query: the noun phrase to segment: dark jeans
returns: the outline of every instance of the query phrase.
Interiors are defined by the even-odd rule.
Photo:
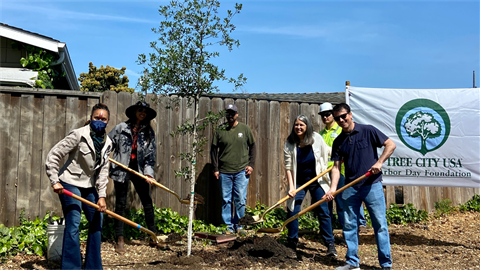
[[[61,269],[82,269],[82,263],[80,250],[79,229],[82,209],[89,224],[89,226],[86,250],[85,264],[84,269],[103,269],[101,258],[101,232],[103,215],[94,208],[79,201],[67,195],[59,194],[65,220],[65,227],[62,250]],[[63,188],[69,191],[96,204],[98,200],[98,194],[95,188],[80,188],[62,181]]]
[[[129,182],[132,182],[144,208],[145,218],[148,229],[155,233],[156,233],[154,210],[151,196],[151,192],[150,185],[142,178],[131,173],[127,173],[124,183],[114,181],[114,185],[116,197],[115,209],[115,213],[122,216],[125,216],[125,210],[127,201],[127,197],[129,189]],[[116,237],[123,236],[124,223],[116,219],[115,218],[114,223]],[[130,164],[130,168],[134,170],[138,171],[137,166]]]
[[[332,225],[328,203],[323,203],[314,209],[314,212],[318,219],[320,224],[320,232],[323,239],[326,245],[334,242],[333,232],[332,229]],[[307,191],[309,191],[312,198],[311,203],[313,204],[320,200],[325,194],[324,190],[320,186],[318,182],[314,182],[302,190],[297,193],[295,197],[295,202],[294,211],[292,212],[288,209],[288,218],[289,218],[300,212],[302,203]],[[287,223],[288,233],[288,239],[298,239],[299,225],[298,219],[296,219],[288,224]],[[296,188],[298,188],[303,184],[298,182]]]

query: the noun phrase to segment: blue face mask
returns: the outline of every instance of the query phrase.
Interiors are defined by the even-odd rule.
[[[95,120],[90,122],[90,126],[92,129],[94,131],[98,133],[99,132],[104,132],[107,125],[108,124],[104,122],[99,120]]]

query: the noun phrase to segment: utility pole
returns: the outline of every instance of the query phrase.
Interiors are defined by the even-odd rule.
[[[473,88],[476,88],[475,79],[475,71],[473,71]]]

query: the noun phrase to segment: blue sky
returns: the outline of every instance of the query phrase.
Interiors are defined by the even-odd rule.
[[[345,81],[351,81],[351,86],[381,88],[459,88],[472,87],[474,69],[478,87],[480,70],[479,1],[387,1],[269,1],[263,0],[232,1],[221,1],[221,10],[233,9],[235,2],[243,3],[243,9],[232,21],[238,27],[231,36],[240,40],[241,46],[230,52],[221,48],[221,56],[214,62],[226,70],[226,76],[235,77],[242,72],[248,79],[247,83],[241,91],[252,93],[287,93],[342,92],[345,88]],[[134,87],[142,69],[135,62],[139,54],[151,52],[149,43],[158,37],[150,29],[158,26],[162,18],[158,13],[158,7],[169,1],[85,0],[0,0],[0,22],[54,38],[66,43],[78,78],[81,72],[88,72],[88,63],[92,61],[95,66],[126,67],[131,87]],[[232,87],[228,84],[220,82],[221,92],[232,92]]]

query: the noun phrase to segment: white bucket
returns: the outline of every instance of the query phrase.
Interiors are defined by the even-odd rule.
[[[47,236],[48,240],[47,249],[47,259],[50,260],[61,260],[62,250],[63,239],[64,233],[65,225],[54,225],[48,224],[47,227]]]

